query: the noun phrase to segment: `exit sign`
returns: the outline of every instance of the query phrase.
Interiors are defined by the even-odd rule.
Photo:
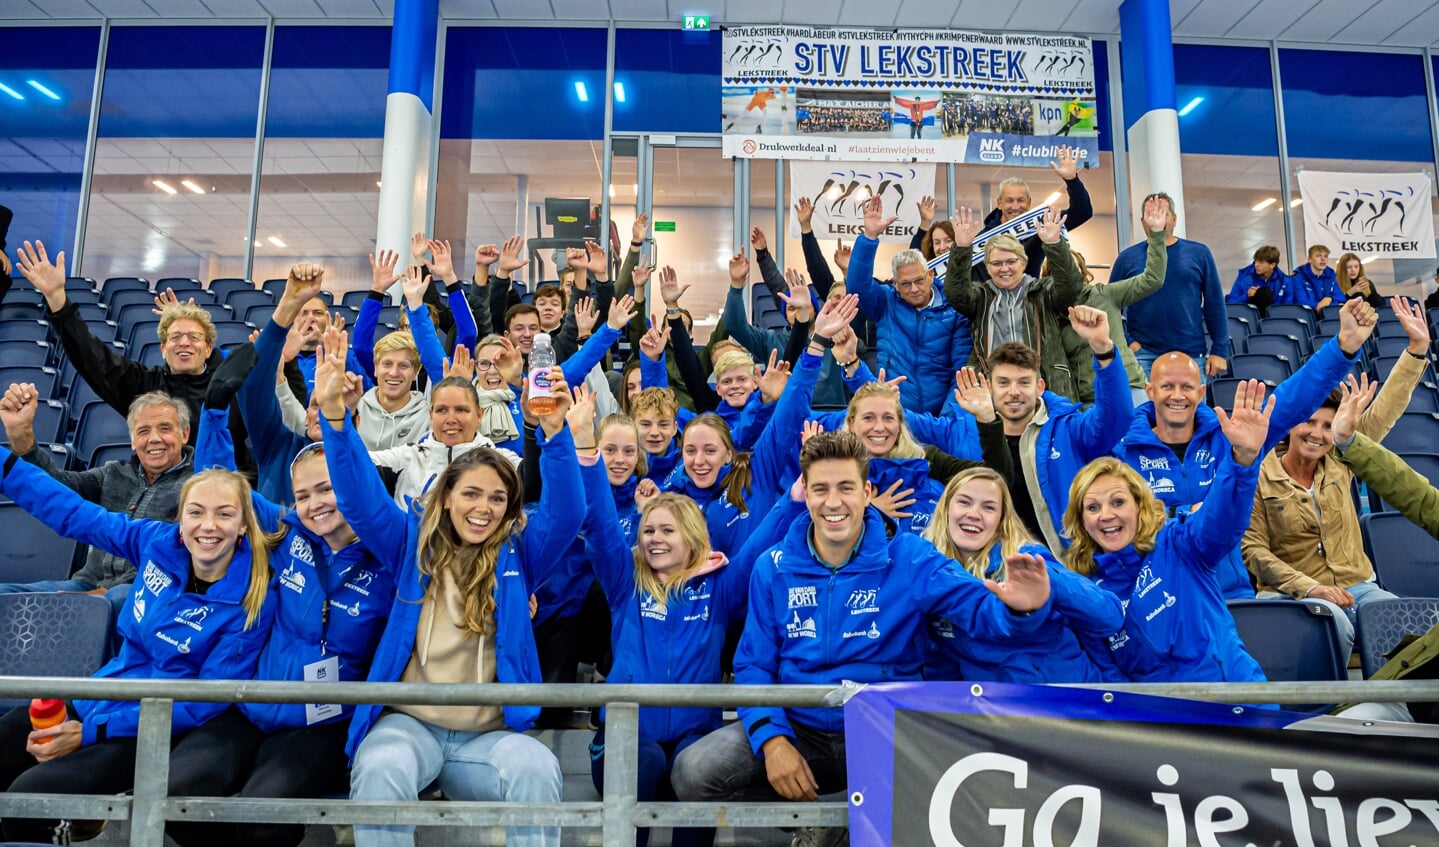
[[[686,30],[710,30],[711,20],[710,15],[687,15],[683,17],[683,28]]]
[[[676,232],[676,223],[673,221],[656,221],[654,224],[654,232]]]

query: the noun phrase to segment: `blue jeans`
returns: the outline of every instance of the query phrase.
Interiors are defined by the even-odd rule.
[[[562,776],[558,761],[549,749],[533,737],[505,730],[479,733],[443,729],[398,712],[385,712],[374,725],[356,750],[351,775],[351,799],[367,801],[416,801],[424,788],[436,782],[448,799],[466,801],[488,800],[521,803],[547,803],[561,801]],[[415,843],[413,826],[354,826],[356,847],[409,847]],[[522,847],[559,847],[560,828],[511,827],[507,833],[507,844]]]

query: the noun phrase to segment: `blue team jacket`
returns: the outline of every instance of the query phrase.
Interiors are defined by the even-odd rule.
[[[742,684],[876,682],[920,680],[926,649],[925,622],[932,616],[945,616],[964,632],[997,640],[1027,635],[1042,626],[1051,611],[1049,602],[1030,615],[1014,615],[982,582],[960,568],[921,538],[903,532],[888,540],[884,521],[876,509],[867,510],[862,538],[850,561],[835,571],[817,560],[810,543],[811,518],[805,513],[790,525],[783,541],[757,558],[751,580],[748,616],[735,659],[735,682]],[[793,737],[792,722],[830,733],[843,732],[843,710],[748,707],[737,710],[757,756],[765,741],[778,735]]]
[[[1048,566],[1051,588],[1051,611],[1043,624],[1030,635],[997,641],[960,630],[948,619],[940,616],[929,621],[929,634],[934,649],[924,671],[926,680],[994,681],[1035,684],[1048,683],[1091,683],[1104,681],[1100,671],[1082,648],[1077,633],[1100,639],[1108,638],[1124,626],[1123,610],[1117,597],[1058,563],[1048,549],[1038,544],[1023,544],[1019,552],[1042,557]],[[999,571],[1003,558],[999,545],[992,546],[985,573],[992,578]]]
[[[203,594],[187,592],[191,559],[175,524],[156,520],[133,520],[87,501],[34,465],[19,460],[7,449],[0,446],[0,491],[57,533],[134,562],[138,567],[134,586],[121,611],[117,625],[122,641],[118,654],[93,676],[100,678],[211,679],[247,680],[253,677],[274,613],[273,593],[267,597],[253,626],[245,628],[246,612],[242,604],[251,579],[251,539],[242,537],[225,575]],[[139,702],[78,700],[73,703],[82,724],[82,743],[88,745],[110,738],[137,736],[140,707]],[[183,734],[225,711],[229,703],[174,703],[172,733]]]
[[[1152,401],[1137,408],[1125,437],[1113,453],[1140,474],[1156,497],[1163,501],[1172,514],[1186,514],[1193,505],[1204,501],[1217,471],[1219,458],[1232,450],[1212,408],[1202,404],[1196,409],[1195,430],[1184,457],[1179,457],[1152,432],[1157,420]],[[1286,437],[1290,429],[1309,418],[1333,388],[1341,382],[1355,360],[1343,353],[1336,338],[1321,346],[1297,372],[1274,390],[1275,407],[1261,456]],[[1219,566],[1217,575],[1223,594],[1227,599],[1253,599],[1254,592],[1237,543]]]
[[[886,369],[888,377],[905,374],[909,378],[898,386],[905,409],[938,414],[950,393],[955,370],[968,362],[973,345],[969,320],[950,306],[940,289],[931,305],[919,310],[900,299],[893,285],[881,285],[873,280],[874,257],[879,242],[862,235],[856,238],[846,279],[851,293],[858,295],[861,308],[875,323],[877,329],[879,365]]]
[[[412,653],[423,598],[431,578],[419,571],[417,546],[422,513],[413,506],[407,515],[388,495],[352,422],[347,419],[342,431],[323,425],[324,440],[340,510],[367,548],[382,562],[396,567],[397,593],[367,677],[369,681],[398,681]],[[504,682],[539,682],[541,678],[529,615],[529,586],[542,580],[579,530],[584,512],[566,501],[582,488],[570,433],[567,428],[552,438],[541,437],[541,471],[547,482],[542,491],[539,512],[523,531],[507,540],[495,566],[497,680]],[[382,705],[365,705],[354,710],[346,752],[351,756],[381,713]],[[504,707],[505,724],[516,731],[526,730],[538,715],[538,707],[512,706]]]
[[[1342,304],[1347,298],[1338,284],[1335,270],[1331,267],[1326,267],[1323,275],[1316,275],[1307,262],[1294,270],[1290,277],[1290,284],[1287,288],[1287,293],[1282,301],[1276,297],[1275,304],[1295,304],[1316,307],[1319,301],[1327,296],[1335,304]]]
[[[1125,608],[1124,627],[1105,642],[1086,639],[1086,646],[1109,681],[1162,682],[1266,681],[1259,664],[1246,652],[1217,580],[1217,565],[1237,546],[1248,525],[1259,474],[1259,460],[1246,467],[1235,464],[1228,449],[1218,458],[1218,468],[1202,508],[1183,519],[1171,519],[1159,532],[1154,550],[1142,555],[1131,545],[1118,552],[1096,555],[1096,584],[1119,597]]]
[[[1245,304],[1249,302],[1248,288],[1257,286],[1270,289],[1273,294],[1273,303],[1277,304],[1287,302],[1292,295],[1292,284],[1288,276],[1280,269],[1276,267],[1268,279],[1259,278],[1253,263],[1240,270],[1232,287],[1226,298],[1227,303]]]
[[[740,451],[752,449],[768,424],[775,409],[775,403],[764,403],[760,392],[757,388],[739,408],[721,400],[713,411],[730,427],[732,440]],[[641,388],[669,388],[669,377],[663,352],[657,361],[641,355]],[[681,432],[694,415],[693,410],[681,408],[676,417]]]

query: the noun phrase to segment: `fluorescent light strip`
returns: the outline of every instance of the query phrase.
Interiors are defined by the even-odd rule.
[[[1278,202],[1277,198],[1269,197],[1262,201],[1252,207],[1252,211],[1258,212],[1268,208]]]
[[[1379,258],[1376,254],[1375,256],[1370,256],[1361,260],[1361,264],[1366,265],[1374,261]]]
[[[206,194],[206,190],[194,182],[186,179],[180,181],[180,184],[192,193],[200,195]]]
[[[24,95],[7,85],[0,83],[0,91],[8,95],[17,100],[24,101],[25,99]]]
[[[275,236],[271,236],[266,239],[273,246],[280,248],[285,248],[288,246],[281,239]]]
[[[625,102],[626,98],[625,90],[622,82],[616,81],[614,84],[614,92],[615,100],[622,103]]]
[[[1302,198],[1294,198],[1290,203],[1290,208],[1295,208],[1301,205],[1303,202]]]
[[[29,86],[43,95],[53,100],[59,101],[62,98],[56,93],[38,81],[32,79],[26,81]]]
[[[1187,115],[1204,102],[1205,98],[1201,97],[1194,97],[1184,106],[1178,110],[1178,116],[1182,117]]]
[[[584,82],[577,80],[574,84],[575,89],[578,99],[582,102],[588,102],[589,96]]]
[[[1039,205],[1042,207],[1048,207],[1060,199],[1061,195],[1060,191],[1054,191]]]
[[[178,193],[176,189],[163,180],[155,179],[157,180],[152,180],[152,185],[157,188],[170,195],[174,195]]]

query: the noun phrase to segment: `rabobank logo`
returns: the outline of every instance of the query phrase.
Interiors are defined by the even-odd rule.
[[[980,148],[979,157],[982,162],[988,162],[1001,163],[1005,161],[1004,142],[1002,138],[987,138],[980,140]]]

